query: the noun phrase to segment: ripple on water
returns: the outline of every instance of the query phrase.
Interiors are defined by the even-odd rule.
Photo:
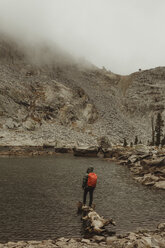
[[[155,190],[143,186],[137,183],[131,178],[128,170],[124,167],[93,158],[79,158],[68,155],[54,157],[16,158],[0,158],[0,226],[0,241],[18,240],[44,239],[65,236],[81,236],[82,230],[82,224],[80,218],[76,213],[76,202],[82,199],[83,192],[81,187],[82,183],[82,178],[88,166],[93,166],[98,176],[98,182],[97,187],[94,193],[94,200],[98,214],[108,217],[112,217],[117,223],[116,230],[118,232],[134,231],[138,228],[155,228],[156,224],[165,220],[165,192],[161,190]]]

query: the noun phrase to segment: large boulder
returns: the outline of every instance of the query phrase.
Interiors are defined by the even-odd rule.
[[[135,153],[138,155],[140,155],[149,154],[150,152],[150,150],[148,146],[141,144],[137,144],[139,145],[136,145],[134,149],[135,149]]]
[[[133,155],[135,154],[131,155],[128,159],[128,163],[134,163],[138,161],[139,160],[139,156],[137,155]]]
[[[22,123],[23,127],[28,130],[30,131],[34,131],[37,126],[38,128],[38,123],[33,120],[34,119],[29,118],[24,122]]]
[[[165,180],[163,181],[159,181],[154,184],[155,187],[161,189],[165,189]]]
[[[164,169],[165,163],[165,159],[159,158],[158,159],[146,160],[145,159],[140,162],[143,167],[146,168],[147,168],[153,171],[159,167],[163,167]]]
[[[98,152],[98,148],[96,147],[80,147],[76,148],[73,148],[73,150],[74,156],[78,156],[89,157],[97,157]]]

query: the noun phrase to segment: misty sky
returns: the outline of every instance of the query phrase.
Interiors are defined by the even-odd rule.
[[[113,72],[121,74],[128,74],[138,70],[139,68],[146,69],[165,65],[165,33],[164,29],[165,19],[165,0],[0,0],[0,29],[19,39],[24,39],[30,43],[36,43],[41,41],[54,42],[59,45],[74,56],[84,58],[90,61],[100,67],[104,66]]]

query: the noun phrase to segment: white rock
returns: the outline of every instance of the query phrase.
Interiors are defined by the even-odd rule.
[[[106,242],[108,245],[112,245],[116,239],[115,235],[114,237],[108,237],[106,238]]]
[[[92,237],[94,238],[93,239],[98,242],[101,242],[105,241],[105,237],[104,236],[100,236],[96,235]]]
[[[70,240],[67,238],[62,237],[57,239],[59,241],[68,242]]]
[[[150,152],[149,147],[142,144],[139,144],[135,146],[135,151],[136,149],[137,154],[146,154]]]
[[[82,239],[81,242],[83,243],[90,244],[91,243],[89,239]]]
[[[144,240],[150,248],[151,247],[152,247],[151,237],[143,237],[142,240]]]
[[[10,129],[13,129],[14,128],[14,124],[12,119],[7,119],[5,125],[3,125]]]
[[[159,181],[154,184],[154,185],[156,188],[165,189],[165,181]]]

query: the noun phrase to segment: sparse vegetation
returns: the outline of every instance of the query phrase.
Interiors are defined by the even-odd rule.
[[[165,146],[165,134],[163,138],[161,141],[161,145],[164,146]]]
[[[135,136],[135,140],[134,145],[137,145],[138,143],[138,138],[139,137]]]
[[[154,116],[152,116],[151,119],[152,135],[152,140],[151,145],[154,145],[155,143],[155,134],[154,121]]]
[[[126,147],[128,144],[126,140],[126,138],[124,138],[123,147]]]
[[[157,116],[155,128],[155,136],[156,140],[155,141],[155,145],[158,146],[161,144],[161,138],[163,135],[164,120],[162,118],[161,113],[158,113]]]

